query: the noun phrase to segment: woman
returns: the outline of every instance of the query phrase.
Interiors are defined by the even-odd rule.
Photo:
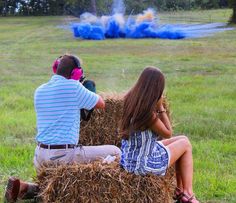
[[[177,201],[187,203],[198,203],[199,201],[195,198],[192,187],[193,168],[192,149],[190,142],[186,136],[179,136],[171,138],[172,134],[172,127],[163,105],[163,94],[165,83],[165,79],[163,73],[158,69],[154,67],[147,67],[141,74],[137,82],[126,95],[124,101],[123,115],[121,125],[121,132],[123,137],[121,148],[122,152],[120,165],[126,170],[133,173],[143,175],[150,173],[158,175],[165,175],[168,167],[175,165],[176,169],[177,188],[176,188],[174,197]],[[160,136],[164,140],[157,141]]]

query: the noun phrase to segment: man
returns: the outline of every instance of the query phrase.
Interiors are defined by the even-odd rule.
[[[79,163],[87,163],[101,158],[104,159],[109,155],[114,156],[120,156],[121,152],[119,148],[113,145],[89,146],[83,146],[79,145],[80,118],[82,111],[84,118],[86,114],[85,109],[90,111],[94,108],[105,108],[105,104],[102,98],[98,95],[84,87],[81,83],[84,77],[82,68],[79,59],[72,55],[64,55],[56,60],[53,65],[53,70],[56,74],[52,76],[48,83],[42,85],[36,89],[34,99],[35,108],[37,120],[37,137],[36,135],[37,146],[35,150],[34,163],[37,172],[39,172],[42,166],[46,163],[70,163],[74,162]],[[8,181],[5,197],[8,202],[15,202],[18,197],[23,198],[33,197],[38,191],[37,185],[23,182],[16,178],[11,177]],[[95,88],[94,83],[86,81],[87,86],[93,89]]]

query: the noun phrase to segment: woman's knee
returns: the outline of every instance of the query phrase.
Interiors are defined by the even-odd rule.
[[[184,138],[186,147],[188,150],[192,150],[192,146],[190,141],[188,137],[187,136],[183,136],[186,138]]]
[[[178,138],[182,140],[184,145],[186,149],[192,149],[192,147],[191,143],[189,139],[186,135],[181,135],[177,136],[180,137]]]

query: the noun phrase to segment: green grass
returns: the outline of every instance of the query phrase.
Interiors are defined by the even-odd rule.
[[[33,103],[33,96],[35,88],[49,79],[52,74],[51,67],[52,61],[58,56],[66,52],[78,55],[84,60],[83,64],[87,77],[96,80],[98,91],[125,91],[134,83],[143,68],[148,65],[153,65],[161,68],[166,76],[167,83],[166,92],[170,102],[176,134],[184,133],[189,136],[193,144],[193,153],[195,166],[194,181],[194,187],[197,197],[204,202],[236,202],[236,149],[235,145],[236,141],[236,84],[236,30],[217,34],[212,37],[197,39],[179,40],[179,41],[155,39],[133,40],[84,41],[73,38],[71,32],[55,27],[69,22],[69,17],[10,17],[0,19],[0,163],[0,194],[3,194],[5,184],[8,176],[13,175],[31,181],[35,175],[32,161],[35,147],[36,121]],[[231,10],[213,10],[211,11],[198,11],[171,13],[162,13],[160,19],[166,20],[170,16],[190,16],[195,19],[199,16],[199,21],[205,22],[206,16],[212,16],[212,21],[221,22],[226,22],[231,14]]]
[[[213,22],[226,22],[229,20],[229,16],[231,16],[232,12],[232,10],[226,9],[213,9],[211,10],[198,10],[190,11],[178,12],[180,11],[172,12],[174,11],[170,12],[161,13],[160,18],[161,21],[166,21],[167,23],[172,22],[182,22],[182,23],[186,22],[190,22],[194,23],[199,22],[206,22],[204,23]]]

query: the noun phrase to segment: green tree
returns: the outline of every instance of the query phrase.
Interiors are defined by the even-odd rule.
[[[66,1],[64,0],[50,0],[48,1],[49,5],[49,11],[50,15],[63,15],[64,13],[64,8],[66,4]]]
[[[2,6],[1,10],[1,14],[4,16],[9,15],[15,15],[16,11],[18,4],[17,6],[17,1],[13,0],[4,0],[6,1],[1,1],[0,6],[1,8]]]
[[[4,15],[3,10],[4,12],[5,5],[5,1],[1,0],[0,3],[0,11],[1,15]]]
[[[96,15],[104,15],[111,14],[112,10],[112,4],[114,0],[0,0],[0,9],[1,15],[62,15],[67,14],[71,15],[80,16],[84,12],[90,12]],[[157,11],[162,10],[176,10],[183,9],[185,10],[193,8],[200,8],[207,9],[223,7],[227,7],[227,0],[157,0],[135,0],[137,1],[129,0],[123,0],[126,7],[126,14],[137,14],[150,7],[156,9]],[[229,0],[233,9],[233,15],[231,21],[235,23],[235,0]]]
[[[229,21],[231,22],[229,23],[233,23],[236,24],[236,0],[229,0],[229,3],[230,5],[233,9],[233,13]]]

